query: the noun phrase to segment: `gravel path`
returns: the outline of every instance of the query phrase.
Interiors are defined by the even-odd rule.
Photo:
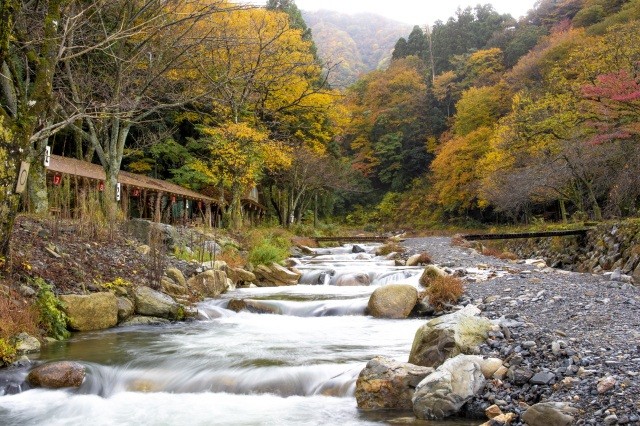
[[[544,401],[568,402],[577,409],[576,424],[610,425],[621,424],[640,425],[640,288],[619,282],[610,281],[607,276],[576,273],[503,260],[482,255],[474,250],[450,245],[450,238],[437,237],[407,239],[403,244],[408,250],[407,255],[426,251],[437,264],[461,271],[480,266],[498,276],[484,281],[467,282],[467,298],[482,310],[484,315],[491,319],[504,317],[502,331],[493,333],[481,349],[481,353],[502,358],[511,371],[508,377],[488,383],[485,394],[477,398],[470,407],[479,410],[491,403],[496,403],[504,410],[521,414],[529,405]],[[538,380],[529,379],[533,374]]]

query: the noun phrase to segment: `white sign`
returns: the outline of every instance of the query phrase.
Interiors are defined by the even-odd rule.
[[[51,152],[51,148],[50,146],[46,146],[45,148],[44,165],[45,167],[49,167],[50,166]]]
[[[117,183],[116,186],[116,201],[120,201],[121,199],[121,183]]]
[[[19,194],[23,193],[26,188],[30,166],[30,163],[22,161],[21,164],[15,191],[18,195]]]

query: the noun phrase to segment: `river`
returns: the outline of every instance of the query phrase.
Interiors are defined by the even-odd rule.
[[[0,370],[0,425],[342,425],[381,425],[401,417],[411,417],[413,413],[383,412],[364,412],[357,409],[354,394],[357,376],[368,360],[380,354],[401,361],[407,360],[415,332],[425,319],[383,320],[364,315],[369,295],[380,285],[403,282],[417,286],[422,268],[398,267],[391,261],[373,255],[374,246],[362,246],[366,253],[352,253],[352,246],[319,250],[318,255],[300,259],[297,268],[303,272],[302,284],[288,287],[239,289],[199,304],[200,320],[160,327],[156,326],[117,328],[99,332],[75,333],[70,340],[47,345],[36,360],[75,360],[87,366],[87,378],[78,390],[29,389],[23,382],[29,369]],[[226,309],[229,299],[253,299],[279,314],[236,313]],[[431,425],[475,425],[479,422],[458,421],[420,423]],[[338,286],[346,280],[357,280],[371,285]]]

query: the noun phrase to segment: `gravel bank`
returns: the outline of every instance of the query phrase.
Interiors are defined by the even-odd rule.
[[[471,412],[495,403],[503,409],[521,415],[529,404],[546,401],[567,402],[577,409],[576,424],[611,425],[619,424],[640,425],[640,308],[640,289],[631,285],[609,280],[607,276],[576,273],[503,260],[482,255],[473,250],[450,245],[450,238],[439,237],[407,239],[403,244],[408,249],[406,255],[427,251],[436,263],[461,272],[469,268],[487,270],[490,279],[467,283],[467,297],[481,309],[486,317],[493,319],[504,317],[501,332],[493,333],[481,349],[481,353],[502,358],[511,371],[502,379],[489,382],[484,393],[469,404]]]

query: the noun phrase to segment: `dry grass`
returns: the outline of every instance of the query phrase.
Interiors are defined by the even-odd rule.
[[[217,259],[226,262],[227,265],[234,268],[239,268],[243,267],[246,263],[246,259],[242,256],[238,250],[232,247],[227,247],[221,252],[223,253],[218,254]]]
[[[471,247],[471,243],[463,238],[460,234],[455,234],[451,239],[451,245],[465,248],[469,248]]]
[[[291,239],[292,244],[299,247],[303,246],[306,247],[314,248],[318,246],[316,241],[313,238],[296,236]]]
[[[507,251],[503,251],[499,249],[492,247],[488,247],[482,246],[482,254],[486,256],[490,256],[505,260],[516,260],[518,257],[513,253]]]
[[[14,291],[9,289],[0,292],[0,339],[9,340],[16,335],[22,332],[25,332],[31,335],[36,336],[41,335],[38,326],[38,314],[34,306]]]
[[[377,255],[384,256],[385,256],[391,253],[401,253],[405,251],[405,248],[400,245],[396,243],[390,243],[383,245],[376,250]]]
[[[422,252],[418,258],[417,261],[418,264],[427,265],[427,264],[431,264],[434,262],[433,261],[429,254],[425,252]]]
[[[461,279],[453,276],[437,276],[430,284],[426,291],[427,295],[428,295],[430,304],[436,309],[442,309],[446,304],[455,303],[457,302],[464,292],[464,285]]]

